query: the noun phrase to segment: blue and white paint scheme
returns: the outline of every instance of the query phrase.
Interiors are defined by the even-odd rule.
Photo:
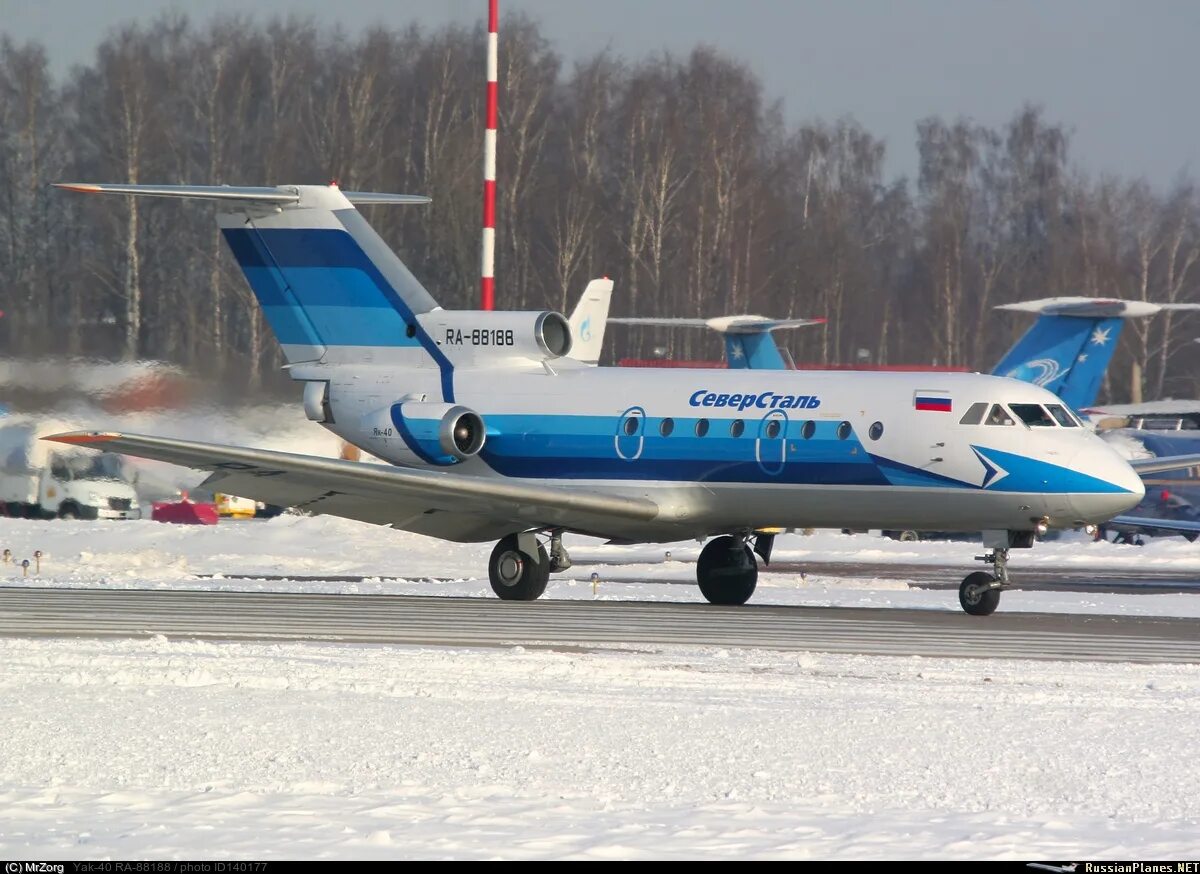
[[[565,317],[553,312],[445,311],[365,222],[353,202],[413,202],[402,195],[348,195],[335,187],[219,188],[73,185],[76,190],[217,200],[219,225],[285,352],[290,376],[304,385],[304,409],[310,418],[389,464],[377,465],[131,434],[76,432],[55,438],[209,470],[208,484],[219,491],[379,523],[458,542],[498,540],[488,571],[500,597],[532,599],[544,590],[549,571],[570,566],[560,535],[574,531],[628,543],[708,539],[696,572],[703,594],[716,603],[742,603],[753,591],[759,557],[768,562],[774,530],[810,527],[984,530],[996,573],[970,575],[959,596],[968,612],[990,613],[1006,581],[1007,548],[1031,544],[1034,531],[1101,522],[1139,503],[1144,486],[1130,465],[1073,417],[1053,394],[1036,385],[987,375],[613,368],[593,366],[571,357],[572,332]]]

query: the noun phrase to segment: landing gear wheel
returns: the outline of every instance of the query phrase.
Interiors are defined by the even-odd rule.
[[[701,592],[710,603],[722,605],[742,605],[749,599],[755,590],[757,579],[757,564],[753,551],[739,538],[732,536],[723,536],[710,541],[703,549],[697,562],[697,579]]]
[[[919,542],[921,539],[919,532],[911,530],[905,530],[898,532],[896,539],[901,542]]]
[[[996,588],[986,588],[993,584],[997,578],[988,572],[978,571],[970,574],[964,579],[959,588],[959,594],[960,604],[965,612],[971,615],[984,616],[992,614],[998,607],[1001,591]]]
[[[494,592],[502,600],[533,601],[543,594],[547,586],[550,570],[550,561],[545,549],[541,544],[537,544],[537,556],[531,555],[520,548],[518,535],[509,535],[498,542],[491,555],[489,562],[489,579]]]

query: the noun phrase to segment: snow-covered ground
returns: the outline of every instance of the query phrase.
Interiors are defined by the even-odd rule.
[[[1200,667],[873,657],[674,647],[610,646],[553,650],[496,649],[0,638],[0,858],[378,857],[587,858],[1166,858],[1192,855],[1200,840]],[[0,544],[19,560],[43,550],[42,573],[24,580],[15,565],[0,565],[3,584],[491,595],[484,574],[490,544],[463,547],[337,519],[287,516],[273,520],[202,527],[0,520]],[[820,533],[780,539],[778,561],[846,563],[850,576],[764,572],[756,602],[957,608],[955,592],[911,590],[901,581],[865,577],[851,566],[887,562],[968,569],[978,543],[896,543],[872,537]],[[568,542],[579,565],[550,586],[548,597],[593,598],[590,574],[600,574],[599,598],[698,600],[691,563],[697,544],[619,548],[581,539]],[[1140,549],[1075,540],[1048,543],[1014,557],[1014,567],[1200,571],[1200,549],[1181,540],[1157,540]],[[1200,616],[1200,595],[1122,595],[1009,592],[1000,608]],[[364,582],[233,580],[199,575],[365,576]]]
[[[308,591],[493,597],[485,571],[492,544],[451,544],[407,533],[330,517],[283,516],[268,521],[224,522],[217,526],[176,526],[147,522],[40,522],[0,519],[0,548],[9,547],[18,561],[40,549],[44,554],[41,574],[24,578],[19,567],[0,565],[0,583],[54,586],[157,587],[265,591]],[[946,567],[952,580],[980,567],[972,558],[982,550],[977,542],[902,543],[871,535],[846,535],[822,531],[809,536],[788,534],[777,539],[774,563],[845,564],[848,570],[837,574],[761,571],[754,603],[886,607],[958,610],[956,591],[911,589],[906,580],[879,576],[870,565],[912,565],[914,582],[928,577],[928,566]],[[700,547],[694,542],[633,547],[606,546],[596,539],[566,538],[576,567],[552,578],[546,597],[702,601],[694,580],[694,562]],[[1144,548],[1093,542],[1079,534],[1013,553],[1010,567],[1018,579],[1023,569],[1067,568],[1078,571],[1126,572],[1132,576],[1151,571],[1195,572],[1200,580],[1200,546],[1178,538],[1153,539]],[[1138,594],[1012,591],[1004,594],[1001,610],[1200,617],[1200,594]],[[318,577],[304,580],[229,579],[224,577],[252,575]],[[362,576],[364,581],[330,581],[326,576]],[[594,597],[591,579],[593,571],[601,578]]]
[[[704,649],[603,648],[586,652],[344,646],[215,644],[155,641],[0,640],[0,857],[382,857],[587,858],[754,857],[961,858],[1187,858],[1200,846],[1200,669],[1193,667],[927,660]]]

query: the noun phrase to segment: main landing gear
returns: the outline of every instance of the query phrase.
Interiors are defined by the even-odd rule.
[[[571,567],[571,560],[562,542],[562,531],[553,531],[551,535],[549,552],[538,540],[534,532],[527,532],[509,535],[499,541],[493,550],[489,562],[489,579],[494,592],[500,599],[530,601],[535,600],[543,594],[547,586],[550,573],[565,570]]]
[[[705,545],[700,554],[697,565],[697,579],[701,592],[710,603],[721,605],[742,605],[750,598],[756,587],[758,568],[755,554],[761,556],[765,563],[769,563],[774,534],[758,534],[753,549],[748,543],[748,537],[728,535],[715,538]]]

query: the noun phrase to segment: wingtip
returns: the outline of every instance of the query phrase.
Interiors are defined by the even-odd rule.
[[[89,183],[53,183],[53,187],[60,189],[84,193],[99,193],[103,190],[100,185]]]
[[[45,436],[40,439],[67,444],[82,444],[82,445],[108,442],[117,439],[120,435],[114,432],[103,432],[75,431]]]

